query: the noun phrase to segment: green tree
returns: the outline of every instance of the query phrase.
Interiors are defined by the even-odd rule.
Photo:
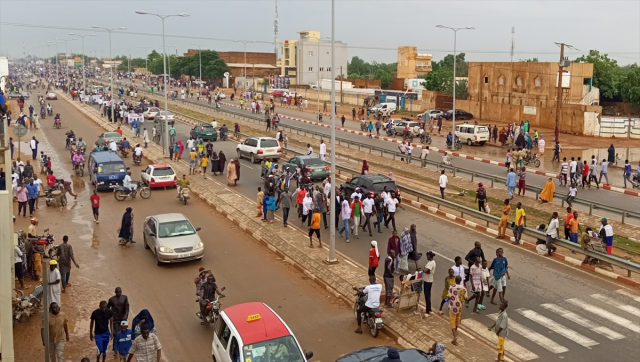
[[[640,110],[640,68],[635,64],[624,68],[627,68],[624,77],[620,82],[620,91],[624,101],[628,103],[632,106]]]
[[[526,59],[520,59],[520,62],[539,62],[539,59],[536,57],[532,58]]]
[[[607,98],[612,98],[618,94],[619,94],[618,84],[620,80],[619,71],[619,67],[616,60],[609,58],[607,54],[600,54],[600,52],[596,50],[590,50],[588,55],[584,55],[576,59],[575,62],[589,63],[593,63],[594,67],[593,78],[593,85],[599,88],[601,95]]]

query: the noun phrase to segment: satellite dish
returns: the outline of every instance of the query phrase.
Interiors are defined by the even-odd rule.
[[[229,77],[230,73],[229,72],[225,72],[223,75],[226,77]]]

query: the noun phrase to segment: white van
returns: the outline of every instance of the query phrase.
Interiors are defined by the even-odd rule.
[[[384,103],[380,103],[368,108],[368,110],[373,113],[375,112],[388,110],[387,114],[391,114],[395,112],[397,108],[396,104],[392,102],[386,102]]]
[[[466,143],[470,146],[474,144],[484,145],[488,141],[490,140],[490,134],[488,129],[486,126],[476,125],[472,125],[465,123],[461,125],[456,125],[456,133],[462,143]]]

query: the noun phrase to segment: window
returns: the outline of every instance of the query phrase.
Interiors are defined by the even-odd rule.
[[[240,354],[239,347],[236,337],[232,337],[229,350],[230,360],[233,361],[239,361]]]
[[[147,222],[147,226],[149,230],[150,233],[156,233],[155,223],[153,219],[149,219]]]
[[[311,56],[313,56],[313,51],[308,51],[308,55]]]
[[[537,76],[534,80],[534,84],[536,87],[540,87],[541,85],[541,79],[538,77]]]
[[[216,322],[217,323],[216,334],[222,346],[226,351],[228,343],[231,332],[229,328],[223,319],[224,318],[218,318]]]
[[[419,61],[417,61],[416,64],[417,67],[421,67],[423,66],[423,62]]]
[[[517,78],[516,76],[516,85],[518,86],[522,86],[522,77],[518,76]]]
[[[331,71],[331,68],[330,67],[328,68],[327,69],[328,72]]]
[[[309,67],[309,71],[313,71],[313,67]]]
[[[321,67],[319,69],[320,73],[321,72],[325,71],[323,69],[325,68]]]
[[[489,81],[488,76],[485,76],[484,78],[484,82],[486,85]]]
[[[290,61],[288,60],[289,59],[285,60],[285,66],[289,66],[290,65]]]
[[[504,85],[504,77],[502,76],[500,76],[498,80],[499,85]]]
[[[285,58],[289,58],[290,56],[290,50],[289,48],[285,48],[284,51],[284,56]]]

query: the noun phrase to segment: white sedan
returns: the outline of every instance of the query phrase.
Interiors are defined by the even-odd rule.
[[[146,169],[141,172],[141,180],[152,188],[157,187],[174,187],[177,183],[177,176],[175,172],[172,167],[168,164],[156,164],[152,165],[149,165]]]

